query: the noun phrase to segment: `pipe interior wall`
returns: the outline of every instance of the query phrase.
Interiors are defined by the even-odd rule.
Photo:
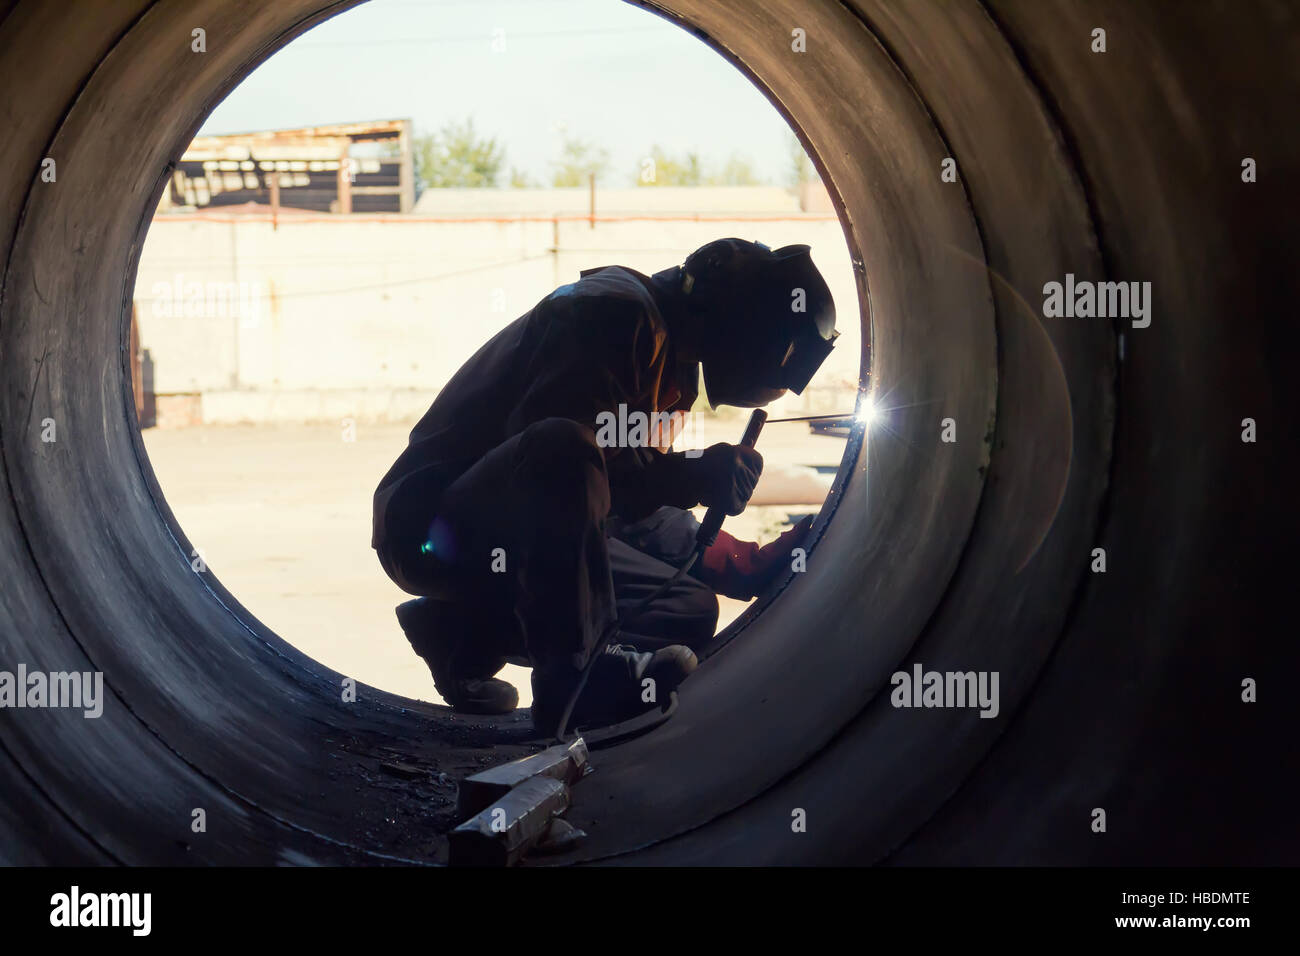
[[[1195,4],[1007,0],[897,3],[890,0],[646,0],[747,73],[799,132],[834,194],[857,270],[869,371],[887,421],[847,458],[808,565],[684,686],[679,713],[658,732],[604,752],[569,816],[592,835],[566,862],[1293,863],[1297,764],[1277,758],[1294,661],[1289,593],[1298,513],[1286,479],[1296,468],[1294,203],[1300,14],[1289,3]],[[67,710],[0,710],[0,858],[5,862],[222,863],[440,861],[439,851],[401,836],[421,810],[416,794],[374,782],[373,765],[393,750],[432,760],[452,747],[441,711],[362,686],[356,704],[341,701],[341,679],[267,631],[194,557],[150,470],[133,417],[124,321],[140,246],[167,171],[219,98],[284,43],[351,4],[303,0],[121,0],[100,4],[17,0],[0,11],[0,437],[0,645],[6,665],[103,672],[107,701],[98,720]],[[1000,673],[1000,714],[893,707],[890,675],[914,667]],[[1043,317],[1043,285],[1076,279],[1151,283],[1150,321]],[[221,823],[198,840],[189,828],[195,807]],[[504,731],[492,753],[508,757],[522,742]],[[1091,831],[1093,808],[1107,809],[1108,832]],[[1258,703],[1241,701],[1244,679],[1259,682]],[[207,53],[190,50],[194,27],[206,29]],[[1243,158],[1258,162],[1258,182],[1242,182]],[[1258,441],[1241,441],[1243,418],[1257,422]],[[1106,29],[1107,52],[1091,52],[1096,27]],[[793,810],[806,811],[806,833],[791,829]],[[792,30],[804,30],[808,52],[792,49]],[[958,441],[938,440],[949,417]]]

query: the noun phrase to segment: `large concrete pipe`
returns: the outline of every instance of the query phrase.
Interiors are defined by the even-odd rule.
[[[689,29],[748,74],[801,134],[837,200],[857,270],[869,370],[885,418],[846,459],[807,568],[736,625],[732,638],[685,687],[678,714],[659,731],[603,752],[569,816],[591,835],[567,860],[666,862],[1132,863],[1293,862],[1300,842],[1291,708],[1295,442],[1295,175],[1300,24],[1294,4],[923,0],[675,0],[643,4]],[[419,788],[376,783],[374,764],[395,752],[429,758],[492,741],[494,759],[519,751],[518,731],[474,726],[452,735],[444,712],[366,688],[345,704],[337,675],[284,644],[191,560],[192,549],[154,482],[133,417],[124,320],[141,243],[167,172],[213,105],[275,49],[351,4],[301,0],[120,0],[98,4],[20,0],[0,7],[0,262],[0,483],[0,668],[103,671],[107,700],[98,720],[67,710],[0,710],[0,857],[6,862],[214,863],[440,861],[445,844],[420,825]],[[997,672],[999,712],[893,707],[891,674],[924,670]],[[1044,283],[1074,280],[1151,283],[1147,318],[1045,317]],[[191,833],[192,809],[206,810],[208,833]],[[206,53],[191,50],[193,29],[206,30]]]

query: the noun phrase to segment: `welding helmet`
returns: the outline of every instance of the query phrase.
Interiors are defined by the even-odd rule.
[[[831,351],[836,337],[834,303],[828,286],[811,259],[808,245],[790,245],[773,250],[760,243],[731,238],[712,241],[691,254],[682,267],[682,290],[693,313],[701,320],[702,360],[705,388],[711,404],[759,408],[789,391],[800,394]]]

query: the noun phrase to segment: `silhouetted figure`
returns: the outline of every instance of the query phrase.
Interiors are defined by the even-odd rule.
[[[740,514],[762,470],[762,457],[752,449],[721,442],[694,456],[666,450],[672,436],[609,424],[687,411],[697,399],[700,366],[710,403],[755,408],[804,387],[830,351],[835,337],[833,301],[805,246],[768,247],[732,238],[708,243],[679,265],[650,276],[619,266],[585,270],[578,281],[558,288],[479,349],[450,380],[411,434],[409,445],[381,482],[374,501],[374,545],[385,571],[403,589],[422,598],[397,608],[407,638],[429,665],[440,693],[453,708],[480,713],[505,713],[517,706],[515,688],[493,677],[509,659],[533,666],[533,720],[540,732],[551,733],[602,635],[635,603],[668,580],[691,552],[697,523],[687,509],[702,504]],[[659,704],[696,667],[695,649],[712,639],[719,611],[715,591],[751,597],[794,545],[789,532],[780,547],[763,549],[723,534],[692,575],[685,576],[619,633],[595,662],[570,722],[584,727],[618,722]],[[646,678],[654,680],[655,704],[643,700]]]

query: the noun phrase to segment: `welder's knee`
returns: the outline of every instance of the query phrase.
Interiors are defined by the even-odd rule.
[[[520,433],[516,471],[520,476],[549,484],[555,480],[571,479],[593,469],[604,475],[604,458],[597,444],[593,430],[573,420],[562,418],[548,418],[529,426]]]
[[[713,589],[687,574],[674,589],[672,597],[677,613],[679,642],[693,648],[704,645],[712,639],[716,631],[719,614],[719,601]]]
[[[520,434],[516,474],[522,488],[555,514],[571,518],[574,511],[604,515],[609,510],[609,491],[604,459],[592,429],[570,419],[548,418],[529,426]]]
[[[520,434],[521,452],[530,465],[541,466],[559,460],[591,458],[594,451],[596,457],[601,457],[593,429],[573,420],[559,417],[544,419],[526,427]]]

